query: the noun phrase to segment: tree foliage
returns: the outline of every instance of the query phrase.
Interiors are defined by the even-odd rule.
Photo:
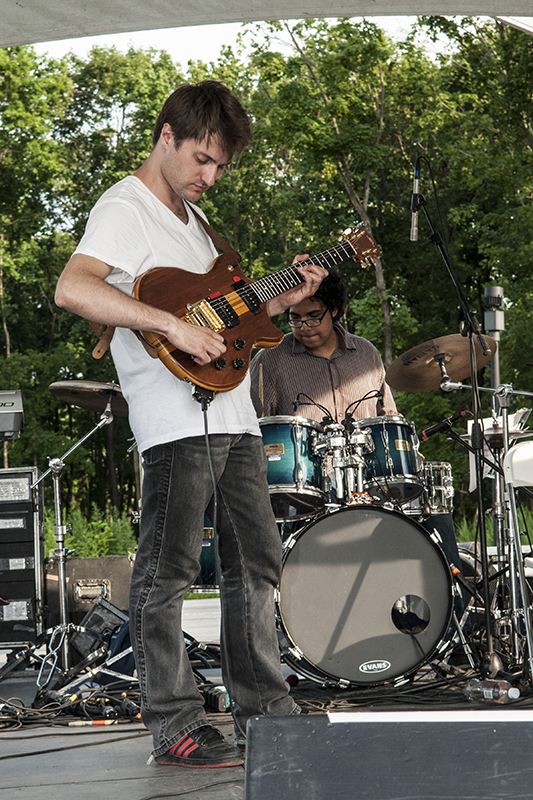
[[[344,228],[362,222],[375,238],[382,254],[373,272],[349,261],[339,267],[350,293],[345,321],[349,329],[374,341],[388,364],[409,348],[436,337],[458,333],[462,315],[456,290],[438,248],[428,240],[432,230],[421,213],[419,243],[409,242],[412,172],[417,157],[421,159],[423,193],[429,220],[442,237],[459,283],[483,327],[483,293],[487,284],[501,285],[509,302],[499,356],[502,379],[525,391],[533,390],[529,333],[531,327],[533,191],[533,39],[495,21],[430,17],[420,19],[403,41],[392,41],[377,25],[345,19],[265,24],[247,54],[226,47],[216,63],[190,62],[185,70],[164,52],[94,48],[85,60],[72,54],[59,62],[37,57],[31,47],[0,49],[0,305],[1,389],[22,389],[26,426],[21,438],[6,447],[4,466],[47,466],[47,458],[62,455],[97,423],[98,414],[58,401],[47,387],[58,380],[109,381],[117,379],[110,356],[96,362],[91,355],[95,340],[87,322],[54,307],[53,295],[58,276],[81,235],[90,208],[105,189],[137,167],[150,151],[152,126],[163,101],[179,82],[213,77],[225,82],[240,98],[253,119],[254,142],[201,201],[214,227],[242,253],[244,270],[254,279],[289,264],[296,253],[313,253],[333,245]],[[127,420],[118,418],[71,453],[62,474],[65,505],[93,517],[114,506],[120,514],[137,508],[138,488]],[[450,396],[438,391],[397,394],[398,409],[420,429],[472,404],[468,390]],[[455,444],[437,437],[423,448],[428,459],[452,461],[459,506],[467,508],[468,458]],[[450,44],[435,57],[426,41],[444,34]],[[481,384],[490,384],[490,368],[480,373]],[[482,394],[484,414],[490,413],[488,392]],[[513,408],[528,404],[519,396],[513,399]]]

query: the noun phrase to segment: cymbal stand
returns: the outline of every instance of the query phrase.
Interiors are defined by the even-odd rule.
[[[494,468],[497,491],[494,496],[501,500],[501,506],[494,510],[499,516],[498,533],[502,533],[497,543],[498,563],[501,569],[498,579],[498,588],[502,591],[505,584],[505,574],[508,573],[509,589],[509,612],[512,623],[512,654],[518,666],[521,658],[520,631],[522,619],[528,653],[527,657],[530,680],[533,680],[533,625],[531,617],[531,607],[528,602],[529,592],[525,574],[520,537],[520,529],[516,504],[515,487],[510,481],[506,482],[502,465],[506,455],[510,449],[509,416],[510,400],[513,395],[518,394],[522,396],[533,397],[533,393],[513,390],[512,385],[502,384],[494,389],[479,387],[480,391],[491,391],[498,399],[502,415],[503,448],[495,450],[495,461]],[[473,388],[454,381],[443,379],[447,386],[447,391],[463,388]],[[471,451],[473,450],[452,431],[448,435]],[[483,584],[488,587],[489,579],[483,572]],[[482,550],[482,570],[485,561]],[[485,563],[488,568],[488,555]]]
[[[533,679],[533,631],[531,617],[531,609],[528,603],[528,589],[526,581],[520,536],[520,528],[518,517],[514,484],[507,480],[507,476],[504,476],[505,488],[504,493],[505,505],[508,510],[509,526],[506,530],[509,540],[509,559],[514,638],[516,651],[518,653],[518,641],[519,619],[523,614],[524,625],[528,650],[529,672],[530,679]],[[503,441],[503,456],[502,463],[510,449],[509,424],[509,414],[510,398],[514,393],[511,385],[501,385],[496,391],[502,413]],[[519,593],[516,584],[516,575],[518,575]],[[529,396],[533,396],[533,394],[520,392]],[[520,608],[520,595],[522,603]]]
[[[481,670],[484,677],[493,676],[502,670],[501,660],[494,650],[490,602],[487,543],[482,482],[483,471],[482,462],[483,438],[479,418],[478,391],[476,361],[474,342],[475,337],[484,356],[490,353],[485,339],[480,330],[474,311],[470,309],[467,299],[449,258],[447,250],[440,235],[434,226],[427,209],[425,198],[420,194],[413,194],[413,212],[422,209],[432,232],[427,241],[437,246],[456,290],[464,317],[462,334],[468,337],[470,346],[470,365],[474,419],[472,429],[471,443],[474,451],[477,482],[477,498],[479,513],[479,524],[485,612],[487,651],[483,659]],[[445,370],[444,363],[440,362],[441,370]]]
[[[49,469],[40,476],[32,485],[32,489],[41,483],[48,475],[52,474],[54,489],[54,506],[55,516],[54,535],[57,546],[54,552],[54,558],[58,565],[58,584],[60,624],[49,632],[48,655],[42,660],[37,682],[40,688],[48,683],[57,666],[60,652],[62,668],[65,673],[70,669],[70,661],[68,649],[68,633],[85,629],[72,625],[68,621],[68,605],[66,571],[67,558],[75,551],[65,548],[65,539],[67,532],[67,526],[63,524],[61,500],[61,479],[65,461],[71,454],[97,431],[113,421],[110,397],[98,423],[69,449],[65,454],[58,458],[49,459]],[[50,667],[46,681],[42,683],[46,666]]]

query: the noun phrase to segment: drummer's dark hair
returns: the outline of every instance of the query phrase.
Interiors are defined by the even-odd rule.
[[[331,271],[322,282],[317,290],[311,299],[322,301],[328,310],[333,312],[336,308],[337,312],[333,318],[335,320],[341,318],[345,308],[347,297],[346,288],[338,272]]]

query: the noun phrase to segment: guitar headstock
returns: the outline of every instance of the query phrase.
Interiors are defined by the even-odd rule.
[[[349,228],[344,231],[342,235],[344,240],[348,242],[355,252],[353,258],[359,260],[364,267],[373,266],[373,259],[380,257],[381,253],[379,248],[372,236],[361,226],[355,229]]]

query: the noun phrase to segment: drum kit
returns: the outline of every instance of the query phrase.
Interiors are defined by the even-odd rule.
[[[469,614],[481,612],[479,559],[471,553],[476,583],[471,585],[466,611],[458,619],[456,599],[467,584],[448,559],[437,532],[429,533],[422,523],[452,515],[454,490],[451,465],[446,462],[426,462],[419,453],[419,439],[413,423],[398,415],[356,420],[348,413],[341,424],[327,417],[320,422],[298,416],[276,416],[259,419],[268,466],[267,476],[272,505],[283,542],[282,576],[276,597],[276,617],[283,661],[302,675],[317,683],[339,687],[405,683],[435,658],[440,663],[456,644],[462,645],[471,668],[475,664],[463,630]],[[515,487],[532,485],[533,441],[510,446],[515,439],[532,435],[533,431],[509,427],[509,398],[516,393],[506,385],[493,392],[503,413],[488,432],[493,445],[491,466],[502,464],[496,476],[501,485],[502,512],[499,527],[496,579],[500,587],[498,608],[493,596],[490,613],[498,617],[498,647],[507,654],[505,666],[512,670],[528,659],[532,675],[533,640],[529,624],[529,595],[524,576],[514,495]],[[469,373],[466,338],[448,335],[413,348],[394,362],[386,372],[386,380],[393,388],[410,391],[457,388]],[[101,421],[87,436],[110,421],[113,415],[127,416],[127,405],[117,384],[63,381],[49,387],[57,399],[102,413]],[[56,507],[56,558],[63,567],[68,553],[65,548],[60,506]],[[64,663],[68,663],[64,634],[69,631],[64,593],[60,629]],[[61,467],[71,451],[50,465],[58,498]],[[444,432],[469,449],[472,436],[458,436],[448,423]],[[491,360],[479,350],[478,370]]]
[[[267,475],[272,505],[283,542],[282,576],[275,603],[282,657],[298,673],[325,686],[353,686],[407,681],[437,654],[439,662],[457,645],[462,646],[471,669],[476,666],[464,634],[474,615],[482,615],[478,569],[475,584],[469,584],[445,554],[438,537],[421,524],[452,514],[454,492],[451,465],[446,462],[426,462],[419,453],[419,438],[412,423],[400,416],[384,416],[354,421],[348,414],[342,424],[326,417],[321,423],[298,416],[271,416],[259,420],[269,469]],[[499,580],[511,585],[511,592],[501,591],[498,609],[492,599],[490,627],[506,633],[497,639],[509,671],[531,663],[529,589],[523,577],[523,559],[509,533],[516,525],[516,511],[513,519],[514,487],[533,485],[533,441],[510,447],[512,439],[533,435],[533,430],[512,431],[503,452],[492,452],[495,480],[503,480],[502,493],[508,511],[498,549]],[[410,391],[424,391],[460,381],[469,375],[468,340],[459,335],[433,340],[410,350],[394,362],[386,372],[386,381],[394,388]],[[509,432],[506,397],[517,392],[497,390],[503,412],[503,430]],[[468,448],[470,437],[457,436],[448,421],[441,429]],[[491,360],[479,351],[478,370]]]
[[[323,424],[300,417],[267,417],[259,420],[268,462],[267,475],[272,505],[283,539],[282,577],[276,599],[277,617],[284,660],[299,673],[317,682],[344,685],[377,683],[397,679],[419,668],[439,647],[449,627],[452,611],[452,578],[444,553],[418,521],[432,514],[450,513],[453,509],[453,486],[450,463],[425,464],[418,452],[418,439],[413,424],[399,416],[386,416],[356,421],[348,430],[338,423]]]

